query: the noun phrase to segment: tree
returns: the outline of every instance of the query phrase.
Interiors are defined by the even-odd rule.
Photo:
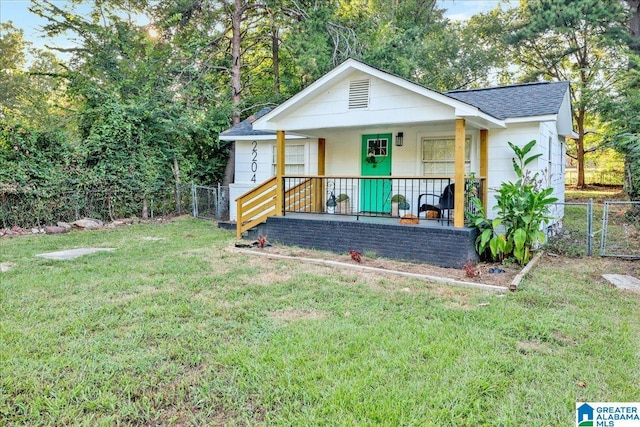
[[[176,197],[183,174],[192,172],[194,161],[186,151],[195,135],[202,147],[204,134],[213,139],[213,128],[207,124],[201,126],[208,113],[200,111],[201,103],[192,102],[196,98],[189,83],[193,76],[180,57],[176,57],[172,45],[165,40],[151,37],[145,26],[137,25],[131,17],[142,12],[145,2],[97,2],[89,20],[58,7],[47,0],[34,1],[33,10],[50,21],[45,30],[51,35],[66,31],[73,31],[80,41],[80,45],[67,50],[72,56],[66,71],[58,76],[66,80],[68,96],[80,101],[75,119],[77,123],[80,142],[84,151],[85,185],[106,191],[110,199],[123,196],[126,191],[139,199],[130,203],[141,203],[143,211],[148,197],[159,188],[173,182],[176,186]]]
[[[6,115],[15,108],[19,102],[19,98],[23,93],[26,87],[26,80],[24,72],[24,67],[26,63],[26,58],[25,53],[27,45],[23,37],[23,31],[15,28],[11,22],[0,23],[0,74],[3,78],[0,78],[0,113]]]
[[[616,85],[616,91],[607,99],[599,103],[600,112],[608,121],[606,132],[606,139],[609,145],[616,149],[625,158],[625,189],[630,199],[634,201],[640,200],[640,120],[637,115],[640,110],[640,0],[627,0],[623,3],[627,6],[628,34],[626,41],[627,68],[620,71],[620,77]]]
[[[619,0],[534,0],[522,1],[519,11],[519,19],[509,37],[509,42],[515,49],[517,63],[523,67],[525,74],[522,80],[529,81],[539,78],[570,81],[572,85],[573,114],[578,137],[575,141],[575,153],[567,153],[578,161],[578,187],[584,187],[584,158],[586,154],[598,150],[598,146],[586,147],[585,140],[588,124],[594,121],[596,112],[595,104],[612,93],[620,70],[624,68],[626,63],[620,40],[625,30],[625,12]]]

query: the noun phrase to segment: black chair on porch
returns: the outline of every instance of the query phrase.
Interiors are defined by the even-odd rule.
[[[421,212],[426,212],[426,218],[438,219],[438,222],[444,222],[446,219],[447,225],[450,225],[451,219],[451,212],[454,208],[455,190],[455,185],[454,183],[448,184],[440,195],[429,193],[420,194],[418,200],[418,218]],[[438,199],[438,203],[434,204],[422,203],[422,198],[430,196]],[[428,213],[433,211],[433,214]]]

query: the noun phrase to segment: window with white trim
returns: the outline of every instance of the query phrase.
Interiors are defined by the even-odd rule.
[[[455,175],[455,138],[422,138],[422,152],[423,174],[440,176],[447,175]],[[465,143],[465,174],[471,173],[471,163],[470,159],[471,147],[471,138],[466,136]]]
[[[299,145],[286,145],[285,152],[285,175],[303,175],[305,172],[305,144]],[[273,154],[272,161],[274,174],[275,176],[276,161],[277,155],[276,146],[273,146]]]

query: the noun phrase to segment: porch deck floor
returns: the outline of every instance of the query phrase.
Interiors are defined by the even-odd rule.
[[[400,217],[382,216],[373,216],[364,214],[360,215],[355,214],[351,215],[339,214],[309,213],[296,213],[286,213],[283,218],[303,219],[307,220],[324,221],[349,222],[354,222],[374,224],[385,225],[405,225],[409,227],[434,228],[453,228],[453,220],[448,221],[444,220],[420,218],[418,224],[400,224]]]

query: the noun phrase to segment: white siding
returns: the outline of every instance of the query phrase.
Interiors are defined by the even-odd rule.
[[[355,73],[350,76],[337,82],[330,88],[315,96],[307,103],[298,107],[284,118],[279,119],[278,126],[284,129],[337,128],[356,126],[378,125],[382,123],[402,123],[421,122],[427,118],[432,121],[445,120],[450,119],[454,114],[453,108],[419,95],[380,79],[368,76],[363,73]],[[371,78],[369,107],[365,109],[348,109],[349,82],[356,79]]]
[[[236,141],[235,183],[230,185],[230,219],[234,222],[237,218],[236,199],[241,195],[274,176],[273,157],[273,148],[276,143],[274,140],[256,140],[252,141]],[[295,139],[297,140],[286,141],[286,145],[305,145],[305,175],[317,175],[318,143],[316,139],[303,140]]]
[[[503,182],[517,180],[516,176],[512,166],[513,151],[507,142],[511,142],[516,145],[522,146],[532,140],[538,141],[531,154],[543,154],[540,158],[527,167],[534,173],[539,173],[539,177],[543,179],[543,184],[554,188],[554,194],[560,201],[564,201],[564,160],[565,156],[563,138],[558,136],[555,122],[511,124],[507,130],[489,130],[489,176],[488,213],[490,217],[494,217],[495,196],[498,189]],[[561,217],[563,211],[553,211],[552,215]],[[551,137],[551,147],[548,146]]]

